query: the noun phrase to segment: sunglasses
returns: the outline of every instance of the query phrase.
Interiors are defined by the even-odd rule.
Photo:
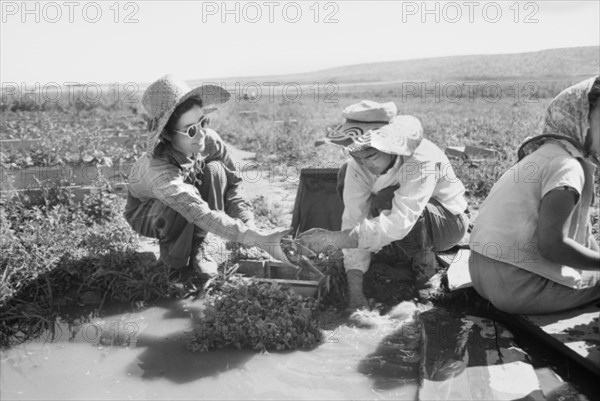
[[[210,123],[210,118],[203,115],[199,122],[190,126],[189,126],[185,132],[181,131],[174,130],[174,132],[186,135],[191,138],[193,138],[199,133],[201,129],[204,129],[208,127]]]

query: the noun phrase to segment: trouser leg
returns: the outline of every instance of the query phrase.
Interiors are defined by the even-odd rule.
[[[144,236],[158,239],[160,248],[160,260],[171,268],[180,268],[186,266],[190,254],[194,225],[190,223],[182,216],[174,210],[157,199],[152,199],[142,203],[129,196],[125,214],[125,218],[133,229],[138,233]]]
[[[227,177],[222,163],[218,161],[214,161],[206,164],[201,177],[201,183],[198,188],[202,199],[206,201],[210,209],[213,210],[223,212],[225,209],[225,195],[227,187]],[[205,238],[207,234],[207,231],[199,227],[195,227],[194,232],[194,238]]]
[[[204,169],[199,188],[201,197],[207,202],[210,209],[221,212],[225,212],[225,196],[228,182],[224,167],[221,162],[216,161],[207,163]],[[208,232],[200,227],[195,227],[192,240],[190,265],[196,269],[211,276],[217,273],[218,264],[215,260],[215,254],[220,251],[219,246],[215,243],[208,244],[206,239]]]
[[[129,194],[126,207],[125,218],[133,229],[139,234],[159,240],[161,260],[170,267],[175,269],[187,266],[190,256],[196,256],[201,250],[201,246],[207,235],[207,231],[189,222],[180,214],[157,199],[141,202]],[[201,179],[202,183],[199,188],[201,197],[208,203],[210,209],[214,210],[223,211],[225,206],[224,197],[227,186],[227,178],[221,162],[211,162],[205,167]]]
[[[455,215],[450,212],[436,200],[432,198],[408,235],[404,238],[391,244],[398,249],[397,253],[400,257],[404,256],[403,263],[409,263],[414,274],[417,286],[423,286],[439,269],[435,252],[449,249],[459,243],[466,233],[469,224],[468,219],[465,215]]]

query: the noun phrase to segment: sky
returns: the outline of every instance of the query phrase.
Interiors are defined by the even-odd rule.
[[[264,76],[308,72],[345,65],[453,55],[515,53],[565,47],[598,46],[600,41],[600,1],[316,1],[111,1],[1,1],[0,48],[0,82],[48,85],[52,83],[107,83],[150,82],[167,73],[175,73],[187,80],[250,76]]]

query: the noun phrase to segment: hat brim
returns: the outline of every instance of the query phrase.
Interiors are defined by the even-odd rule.
[[[349,121],[339,126],[334,130],[327,134],[326,138],[315,142],[315,146],[328,143],[346,148],[350,152],[357,152],[371,147],[386,153],[407,156],[411,156],[422,141],[423,135],[422,127],[419,120],[413,116],[403,115],[398,115],[389,123],[365,123]]]
[[[360,122],[349,120],[340,125],[328,133],[324,139],[315,142],[315,147],[327,143],[346,148],[349,152],[356,152],[371,147],[371,132],[375,131],[388,124],[387,122]]]
[[[158,143],[160,135],[164,129],[171,116],[177,107],[190,98],[196,98],[202,101],[203,107],[206,108],[210,105],[216,105],[225,103],[230,99],[231,95],[228,91],[221,87],[216,85],[203,85],[193,89],[182,96],[168,111],[164,113],[162,117],[158,119],[154,127],[149,132],[146,144],[147,144],[147,151],[152,152]],[[215,109],[208,111],[209,112],[217,110]]]

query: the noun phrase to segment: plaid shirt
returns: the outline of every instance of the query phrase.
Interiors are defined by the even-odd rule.
[[[202,153],[189,158],[167,146],[159,155],[153,156],[146,151],[135,163],[128,178],[128,196],[132,196],[142,203],[155,199],[159,200],[180,214],[190,222],[203,229],[231,241],[242,242],[248,227],[244,224],[253,221],[253,215],[250,204],[242,192],[241,185],[242,180],[229,154],[227,147],[219,135],[214,130],[208,130],[205,140],[205,148]],[[197,186],[205,165],[212,161],[220,161],[225,167],[227,178],[227,190],[225,194],[225,213],[211,210],[207,202],[202,199]]]

